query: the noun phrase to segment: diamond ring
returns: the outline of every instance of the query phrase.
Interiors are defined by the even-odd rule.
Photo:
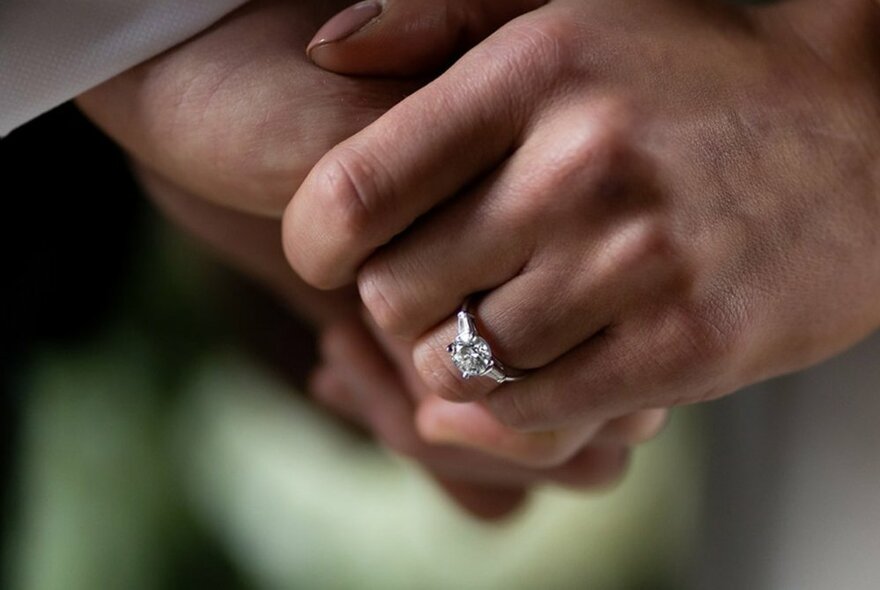
[[[474,314],[470,313],[468,301],[465,301],[457,315],[458,334],[454,340],[447,348],[452,360],[464,379],[468,379],[472,377],[488,377],[493,379],[499,384],[524,379],[525,372],[507,367],[494,356],[487,341],[477,333]]]

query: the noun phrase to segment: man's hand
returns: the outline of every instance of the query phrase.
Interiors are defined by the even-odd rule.
[[[344,5],[340,2],[287,2],[271,0],[250,3],[196,38],[97,87],[76,99],[80,108],[141,164],[193,195],[230,208],[277,218],[313,164],[334,145],[362,129],[417,86],[412,81],[341,77],[315,68],[303,51],[319,24]]]
[[[872,0],[836,1],[834,19],[827,19],[827,3],[805,1],[742,9],[723,3],[555,0],[505,26],[430,85],[405,100],[369,128],[334,149],[313,170],[285,213],[285,240],[288,260],[311,284],[327,288],[357,279],[363,300],[382,331],[417,340],[413,359],[428,388],[455,402],[479,400],[504,424],[525,432],[566,431],[631,412],[716,398],[753,382],[813,364],[855,343],[880,326],[880,53],[877,45],[880,11]],[[444,350],[456,333],[454,314],[465,297],[484,292],[475,312],[499,359],[532,372],[525,380],[499,387],[490,379],[462,380]],[[470,433],[460,432],[449,440],[465,443]],[[458,413],[484,411],[477,406],[462,406]]]
[[[319,37],[311,43],[311,57],[326,68],[362,76],[339,76],[314,66],[305,51],[320,24],[346,5],[341,1],[308,1],[256,0],[197,37],[89,91],[76,100],[81,109],[140,163],[193,195],[233,209],[278,218],[312,166],[333,146],[358,132],[425,81],[400,77],[401,72],[425,74],[440,66],[514,16],[540,3],[533,0],[488,3],[478,11],[470,0],[456,0],[411,2],[388,0],[381,15],[362,32],[352,34],[343,45]],[[423,47],[421,51],[411,52],[413,44]],[[401,26],[406,21],[419,26]]]

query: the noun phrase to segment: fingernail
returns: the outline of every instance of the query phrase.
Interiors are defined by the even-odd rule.
[[[359,31],[376,18],[382,13],[382,4],[377,0],[364,0],[342,11],[332,18],[324,25],[320,29],[307,47],[308,54],[318,46],[340,41]]]

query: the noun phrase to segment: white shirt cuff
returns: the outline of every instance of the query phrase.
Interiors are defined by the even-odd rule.
[[[35,117],[198,33],[248,0],[0,0],[0,137]]]

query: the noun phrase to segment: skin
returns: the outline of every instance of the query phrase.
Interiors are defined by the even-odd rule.
[[[880,21],[880,6],[868,0],[794,1],[760,8],[681,0],[615,2],[555,0],[503,27],[438,78],[321,159],[292,199],[284,218],[285,250],[292,267],[311,284],[327,289],[356,280],[363,301],[380,330],[414,342],[413,361],[426,387],[450,401],[479,403],[434,405],[419,417],[423,435],[518,459],[506,449],[491,449],[467,427],[471,417],[486,411],[513,430],[564,440],[553,460],[565,462],[593,435],[596,423],[642,410],[712,400],[752,383],[809,366],[845,350],[880,327]],[[463,298],[481,293],[475,312],[499,359],[532,372],[525,381],[499,386],[489,379],[462,380],[444,350],[456,333],[454,315]]]
[[[504,427],[487,413],[471,417],[470,425],[493,445],[507,445],[533,457],[529,468],[469,450],[427,442],[416,429],[417,412],[431,404],[444,403],[419,381],[412,366],[411,346],[385,337],[363,320],[356,290],[342,287],[329,294],[310,287],[289,270],[281,248],[281,212],[312,166],[336,144],[358,132],[425,82],[417,78],[344,77],[316,68],[302,51],[317,27],[343,3],[252,2],[203,34],[77,98],[79,107],[127,151],[144,190],[173,221],[203,241],[228,262],[267,285],[296,312],[310,317],[323,334],[324,365],[315,372],[312,389],[319,401],[337,413],[370,429],[383,443],[421,463],[460,504],[480,517],[500,517],[519,506],[531,486],[546,481],[581,488],[603,487],[617,480],[625,469],[629,447],[657,434],[666,417],[656,412],[595,425],[595,438],[568,461],[545,468],[541,455],[554,445],[555,437],[525,437]],[[347,46],[323,47],[311,56],[329,69],[349,64],[348,71],[376,75],[423,71],[443,62],[460,43],[476,42],[511,17],[514,4],[524,11],[534,3],[485,4],[494,10],[474,11],[472,3],[421,3],[422,14],[433,9],[444,17],[429,20],[437,26],[413,32],[415,41],[440,50],[440,54],[402,51],[412,39],[387,33],[413,14],[416,3],[387,2],[387,20],[352,38]],[[352,64],[351,55],[372,55],[369,66]]]
[[[345,5],[340,2],[316,3],[252,2],[192,40],[79,96],[76,104],[140,164],[185,190],[222,207],[277,219],[313,164],[340,140],[360,130],[418,86],[410,80],[354,79],[331,75],[312,66],[302,50],[320,24]]]

